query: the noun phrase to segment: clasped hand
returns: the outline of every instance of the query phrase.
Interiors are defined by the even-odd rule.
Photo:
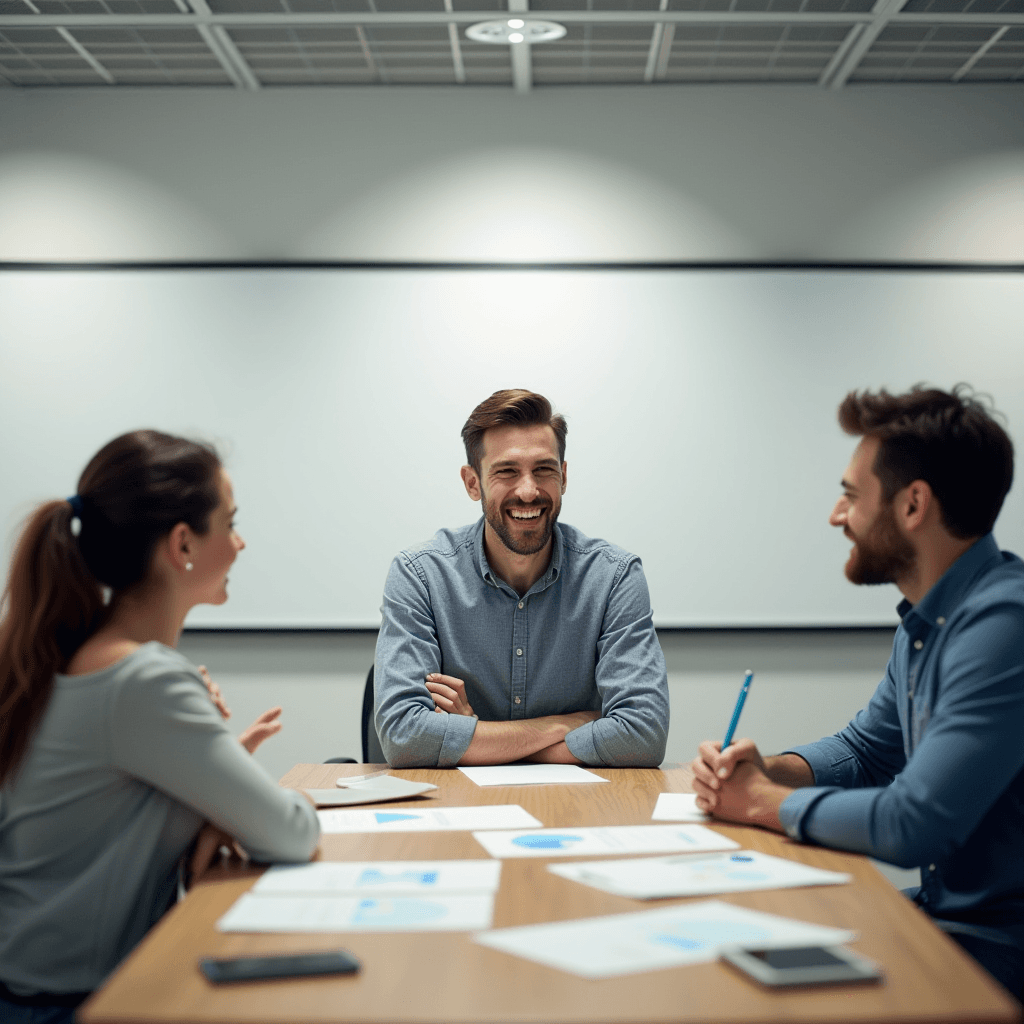
[[[745,738],[734,742],[722,752],[720,741],[707,740],[700,744],[698,756],[690,764],[694,773],[693,788],[697,796],[697,807],[719,819],[746,824],[759,824],[779,831],[778,809],[789,790],[771,781],[765,762],[753,741]]]

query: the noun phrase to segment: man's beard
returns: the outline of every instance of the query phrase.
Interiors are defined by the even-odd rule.
[[[548,500],[528,504],[513,502],[508,503],[501,509],[494,507],[488,500],[481,486],[482,503],[486,522],[497,535],[507,549],[518,555],[533,555],[542,550],[548,543],[551,538],[554,526],[560,511],[560,502],[555,506]],[[513,534],[511,525],[505,521],[504,512],[513,508],[528,509],[540,508],[547,511],[547,515],[542,510],[539,527],[518,538]]]
[[[913,546],[899,533],[891,501],[880,507],[874,522],[865,537],[852,536],[855,546],[845,567],[845,573],[850,582],[860,585],[873,585],[896,582],[899,576],[914,565],[915,555]]]

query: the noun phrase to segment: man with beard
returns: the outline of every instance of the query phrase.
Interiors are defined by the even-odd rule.
[[[842,429],[861,438],[842,481],[843,492],[829,518],[854,543],[844,571],[857,584],[895,583],[905,597],[886,674],[868,705],[839,734],[773,757],[762,757],[751,739],[740,740],[722,751],[720,742],[704,741],[693,764],[698,806],[723,820],[758,824],[798,839],[867,854],[904,867],[921,867],[922,885],[907,894],[1018,998],[1024,982],[1024,562],[998,549],[991,531],[1013,477],[1013,448],[1008,435],[961,385],[953,393],[917,388],[904,395],[850,393],[838,408]]]
[[[542,395],[519,389],[496,392],[473,411],[462,431],[468,464],[460,471],[468,495],[482,505],[483,517],[472,526],[439,530],[430,541],[403,551],[393,560],[385,587],[375,665],[375,724],[386,758],[394,767],[502,764],[519,760],[611,766],[658,766],[664,755],[669,715],[666,664],[655,632],[646,581],[638,557],[557,521],[566,484],[565,421]]]

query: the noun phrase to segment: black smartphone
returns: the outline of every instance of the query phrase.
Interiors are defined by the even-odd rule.
[[[359,961],[344,949],[331,951],[269,956],[251,956],[226,959],[202,959],[199,963],[200,969],[207,979],[215,984],[333,974],[348,974],[357,972],[361,966]]]
[[[721,951],[722,959],[741,970],[762,984],[773,987],[881,980],[881,973],[877,965],[840,946],[743,950],[736,948]]]

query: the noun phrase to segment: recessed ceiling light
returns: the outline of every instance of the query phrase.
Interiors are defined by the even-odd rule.
[[[566,33],[566,28],[558,23],[514,18],[509,20],[482,22],[472,25],[466,29],[466,36],[477,42],[499,45],[505,45],[521,43],[538,44],[562,38]]]

